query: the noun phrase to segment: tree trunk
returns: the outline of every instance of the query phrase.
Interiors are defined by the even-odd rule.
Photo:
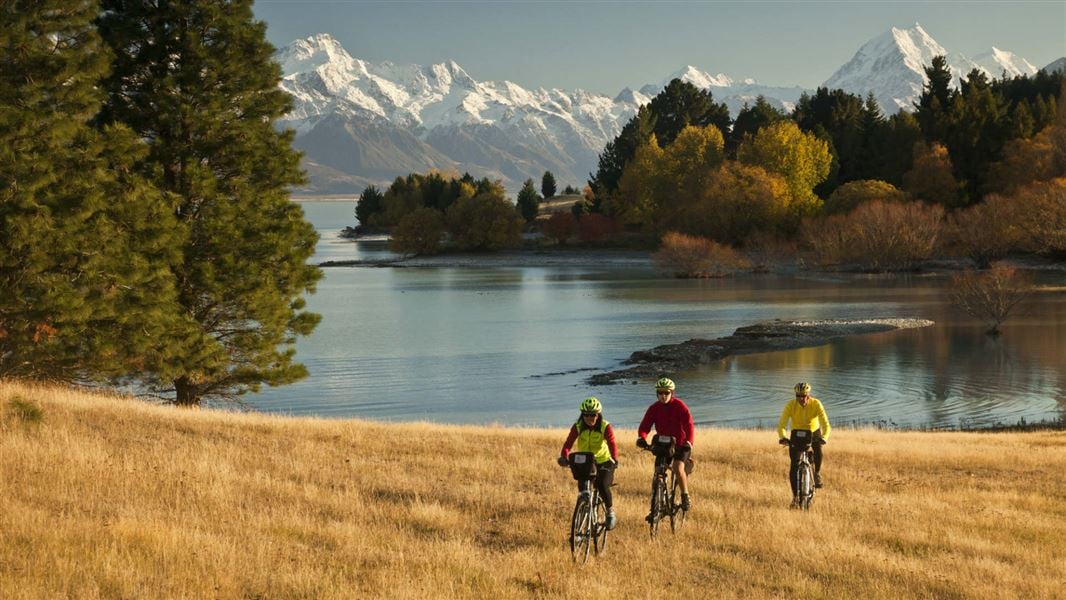
[[[196,385],[190,382],[189,377],[182,377],[174,381],[176,394],[175,403],[178,407],[193,408],[197,408],[200,406],[201,396]]]

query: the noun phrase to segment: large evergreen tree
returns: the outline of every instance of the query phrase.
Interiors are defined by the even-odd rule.
[[[944,56],[935,56],[932,60],[931,66],[924,68],[927,82],[916,106],[916,116],[926,140],[932,142],[942,142],[947,134],[950,106],[956,92],[952,84],[952,75]]]
[[[100,120],[127,124],[147,143],[149,152],[140,169],[174,201],[174,211],[185,234],[179,259],[170,266],[177,283],[181,313],[198,324],[197,337],[186,344],[174,369],[149,378],[149,383],[174,391],[178,405],[198,405],[204,397],[232,397],[267,384],[286,384],[306,375],[306,368],[293,361],[295,335],[309,334],[319,317],[304,311],[303,293],[312,291],[321,271],[307,264],[317,236],[297,205],[289,201],[289,187],[302,181],[298,154],[291,148],[292,132],[276,132],[272,123],[290,109],[291,99],[277,88],[281,70],[272,60],[273,49],[265,40],[265,24],[254,20],[250,0],[189,0],[175,3],[146,0],[104,0],[97,26],[115,55],[111,75],[106,81],[107,101]]]
[[[730,155],[735,156],[736,150],[742,142],[753,137],[759,130],[771,124],[788,118],[786,113],[770,104],[763,95],[758,95],[755,104],[750,106],[746,104],[739,112],[726,142],[726,146]]]
[[[169,362],[165,348],[152,350],[151,340],[169,331],[180,337],[181,327],[173,315],[175,295],[167,264],[172,254],[173,221],[159,193],[131,172],[130,162],[138,156],[139,144],[128,129],[112,126],[98,132],[89,125],[102,99],[95,84],[107,71],[107,55],[91,22],[98,10],[95,1],[52,1],[5,3],[0,10],[0,376],[23,376],[67,380],[125,376],[147,370],[163,370]]]
[[[539,208],[540,198],[535,189],[533,180],[529,178],[524,183],[517,196],[516,203],[516,208],[526,222],[531,222],[536,218]]]
[[[544,198],[550,198],[554,196],[557,190],[555,176],[549,171],[545,171],[542,177],[541,190]]]

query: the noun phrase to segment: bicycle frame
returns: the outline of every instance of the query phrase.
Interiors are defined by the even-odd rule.
[[[811,442],[807,442],[803,444],[798,444],[790,443],[789,447],[794,448],[798,447],[802,448],[795,477],[795,482],[796,496],[799,500],[799,507],[806,511],[809,510],[815,494],[813,462],[813,447]]]
[[[651,538],[656,537],[661,520],[665,517],[670,518],[671,530],[675,532],[684,524],[687,512],[682,510],[679,496],[679,483],[677,479],[677,474],[672,467],[674,456],[672,445],[668,458],[656,456],[656,461],[652,481],[652,517],[649,523]],[[644,448],[651,453],[651,448]],[[684,464],[678,468],[685,468]]]
[[[579,479],[580,487],[571,520],[570,545],[574,561],[587,562],[592,546],[596,548],[596,556],[605,553],[608,529],[606,521],[607,513],[595,484],[595,470],[589,476]],[[580,461],[592,460],[592,455],[587,453],[573,453],[570,457],[570,463],[572,468]]]

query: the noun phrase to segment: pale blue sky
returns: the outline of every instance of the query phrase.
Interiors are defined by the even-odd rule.
[[[916,21],[948,51],[974,56],[995,46],[1022,56],[1039,68],[1066,54],[1066,0],[1046,1],[949,2],[945,1],[728,2],[708,1],[471,1],[257,0],[254,13],[268,24],[268,39],[277,46],[320,32],[331,33],[353,56],[367,60],[426,65],[453,59],[477,80],[510,80],[527,88],[544,87],[581,88],[612,96],[624,87],[655,83],[688,63],[713,74],[721,72],[737,79],[752,77],[765,84],[816,87],[848,61],[862,44],[892,27],[911,27]]]

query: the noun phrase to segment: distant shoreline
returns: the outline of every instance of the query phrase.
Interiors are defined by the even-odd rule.
[[[290,196],[290,200],[296,202],[312,202],[316,201],[325,202],[358,202],[358,195],[326,195],[324,196]]]

